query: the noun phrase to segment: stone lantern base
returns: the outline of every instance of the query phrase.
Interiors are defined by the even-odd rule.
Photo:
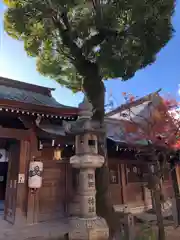
[[[70,226],[68,237],[69,235],[69,240],[108,240],[109,234],[109,230],[105,220],[102,218],[97,217],[93,218],[83,218],[73,217],[69,219],[69,228]]]

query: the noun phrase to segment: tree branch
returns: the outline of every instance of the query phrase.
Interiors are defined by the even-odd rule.
[[[71,61],[74,62],[75,60],[75,59],[65,52],[61,46],[57,46],[59,47],[57,49],[53,49],[56,51],[60,53],[61,54],[62,54]]]
[[[110,29],[103,27],[97,27],[97,29],[98,33],[93,36],[85,41],[84,46],[83,44],[83,49],[87,49],[88,54],[89,53],[93,47],[94,47],[101,44],[101,43],[107,39],[107,35],[109,37],[120,38],[124,39],[125,38],[128,36],[132,35],[132,29],[133,31],[136,26],[137,28],[137,23],[135,22],[136,23],[132,23],[132,25],[127,27],[128,28],[124,27],[124,30],[120,31],[115,29]]]
[[[63,21],[64,24],[69,32],[71,31],[71,27],[69,22],[66,10],[65,8],[64,11],[61,15],[61,17]]]
[[[106,40],[107,40],[107,36],[110,37],[120,37],[125,38],[123,37],[127,36],[129,30],[118,32],[120,31],[104,28],[99,28],[98,31],[98,33],[93,36],[85,41],[82,48],[88,53],[92,50],[92,48],[101,44]]]
[[[96,11],[96,4],[94,0],[90,0],[95,11]]]
[[[55,14],[52,18],[53,23],[55,27],[58,31],[61,36],[62,41],[63,45],[69,49],[71,55],[74,59],[75,60],[71,60],[77,71],[83,78],[83,80],[82,85],[86,93],[88,93],[88,97],[90,101],[91,101],[94,108],[94,114],[98,119],[102,120],[104,116],[104,85],[102,81],[102,78],[100,74],[98,64],[90,61],[84,56],[82,48],[76,44],[77,36],[75,31],[75,35],[70,25],[67,14],[66,10],[64,10],[64,11],[61,15]],[[100,101],[97,101],[97,97],[98,99]]]

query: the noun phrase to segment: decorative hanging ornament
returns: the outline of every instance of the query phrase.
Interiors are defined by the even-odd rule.
[[[59,161],[57,160],[61,160],[61,154],[62,152],[60,148],[58,146],[54,151],[54,160]]]

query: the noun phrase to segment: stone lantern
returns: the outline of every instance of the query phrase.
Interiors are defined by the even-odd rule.
[[[70,158],[70,164],[72,164],[72,167],[79,169],[79,183],[77,197],[78,198],[79,210],[76,216],[71,217],[69,223],[70,223],[69,238],[71,240],[107,240],[109,236],[109,230],[105,220],[101,218],[96,215],[96,199],[95,176],[95,169],[99,168],[103,165],[104,161],[104,157],[98,154],[98,134],[102,133],[103,130],[97,122],[92,121],[92,106],[85,97],[83,101],[79,106],[79,117],[77,121],[71,124],[65,122],[65,129],[67,134],[73,134],[75,137],[75,155]]]

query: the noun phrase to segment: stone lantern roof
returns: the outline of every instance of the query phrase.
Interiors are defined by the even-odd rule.
[[[95,121],[92,120],[93,112],[93,108],[91,103],[89,102],[87,97],[85,96],[83,100],[79,105],[79,117],[76,122],[71,123],[63,122],[65,130],[65,131],[67,134],[76,135],[80,135],[88,132],[88,133],[92,132],[90,133],[98,134],[104,132],[104,130],[101,126],[99,122]]]
[[[86,96],[84,96],[84,98],[82,102],[78,105],[79,109],[79,119],[91,119],[91,118],[93,115],[93,108],[92,104],[91,104]]]

